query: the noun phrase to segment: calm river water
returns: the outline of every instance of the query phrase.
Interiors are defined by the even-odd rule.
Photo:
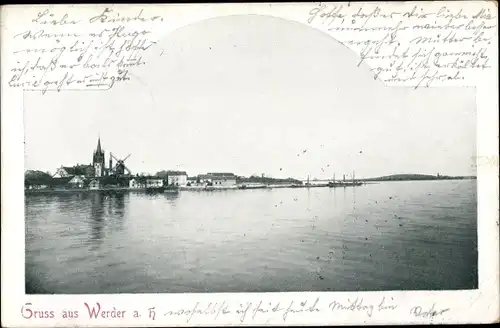
[[[388,182],[353,188],[272,189],[196,192],[184,191],[178,194],[147,195],[138,193],[110,196],[95,193],[30,195],[26,197],[26,293],[97,293],[325,291],[355,291],[440,289],[464,289],[477,288],[477,221],[476,180],[459,180],[453,181]]]

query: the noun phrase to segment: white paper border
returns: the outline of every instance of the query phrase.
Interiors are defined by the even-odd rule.
[[[174,326],[197,325],[211,326],[234,325],[305,325],[455,323],[480,323],[498,321],[499,288],[498,167],[498,77],[498,56],[493,58],[493,69],[467,84],[477,87],[478,127],[478,219],[479,289],[464,291],[425,291],[298,293],[204,294],[144,294],[124,295],[24,296],[24,191],[23,186],[24,164],[22,91],[7,87],[6,74],[2,74],[2,139],[2,323],[7,326],[27,327],[36,326]],[[312,303],[317,296],[323,303],[355,297],[362,297],[365,303],[372,301],[378,303],[383,296],[396,301],[399,309],[386,315],[375,315],[371,317],[354,312],[350,313],[333,312],[292,314],[284,323],[281,313],[257,316],[255,320],[240,322],[236,316],[221,316],[217,319],[193,319],[187,324],[184,317],[152,320],[145,318],[108,321],[83,319],[75,321],[53,320],[25,320],[20,315],[21,308],[27,301],[42,309],[52,308],[57,311],[73,307],[83,311],[83,302],[92,303],[99,302],[104,305],[131,310],[135,307],[146,309],[151,307],[169,309],[190,308],[197,302],[227,302],[232,304],[265,301],[288,304],[292,301],[307,300]],[[305,24],[304,13],[313,4],[225,4],[201,5],[156,5],[158,12],[164,12],[169,22],[165,33],[190,23],[213,17],[234,14],[252,14],[268,15],[296,21]],[[34,6],[16,7],[2,7],[2,71],[6,70],[13,57],[8,52],[10,41],[7,37],[16,24],[21,24],[19,17],[33,11]],[[409,311],[415,304],[430,308],[434,303],[451,310],[431,320],[410,316]],[[467,5],[488,6],[496,12],[494,2],[467,2]],[[98,5],[72,6],[71,10],[91,10]],[[115,7],[133,11],[140,5],[123,7]]]

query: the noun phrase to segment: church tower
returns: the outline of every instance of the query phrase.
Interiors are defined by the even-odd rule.
[[[94,174],[97,178],[98,177],[104,176],[105,166],[105,156],[104,152],[101,147],[100,137],[99,136],[97,147],[93,154],[93,160]]]

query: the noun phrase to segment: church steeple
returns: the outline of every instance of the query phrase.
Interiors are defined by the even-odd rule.
[[[102,152],[100,139],[100,135],[98,138],[98,142],[96,150],[96,154],[97,153],[101,154]]]
[[[93,158],[93,165],[96,177],[99,177],[104,175],[105,165],[105,155],[103,150],[102,149],[100,140],[100,136],[99,136],[96,150],[94,151]]]

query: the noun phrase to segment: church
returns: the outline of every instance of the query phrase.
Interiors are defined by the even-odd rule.
[[[120,177],[132,175],[131,171],[125,166],[124,162],[129,158],[131,154],[123,159],[117,159],[111,152],[109,155],[108,165],[106,168],[106,160],[105,151],[102,149],[100,137],[98,137],[97,146],[93,153],[92,159],[92,163],[88,165],[77,164],[77,165],[71,167],[61,166],[52,177],[55,178],[62,178],[78,176],[83,177],[95,177],[120,176]],[[113,159],[117,162],[113,165]]]
[[[112,168],[112,160],[110,156],[110,160],[109,167],[106,171],[105,162],[105,153],[101,146],[100,136],[98,139],[97,147],[93,154],[93,157],[92,166],[94,170],[94,177],[101,177],[109,174],[109,172]]]
[[[97,147],[93,154],[92,165],[94,177],[112,176],[124,176],[131,175],[131,172],[124,163],[130,156],[130,154],[123,159],[119,159],[115,157],[112,153],[109,153],[109,164],[106,169],[105,151],[102,149],[100,137],[98,137]],[[117,160],[115,166],[113,166],[113,159]]]
[[[100,137],[99,136],[97,143],[97,148],[94,150],[91,164],[87,165],[78,164],[74,166],[70,167],[66,166],[62,166],[58,168],[56,172],[53,176],[55,178],[63,178],[75,176],[96,177],[101,177],[110,175],[113,170],[113,165],[112,158],[110,155],[109,161],[109,165],[106,169],[105,160],[105,153],[103,149],[102,149]]]

